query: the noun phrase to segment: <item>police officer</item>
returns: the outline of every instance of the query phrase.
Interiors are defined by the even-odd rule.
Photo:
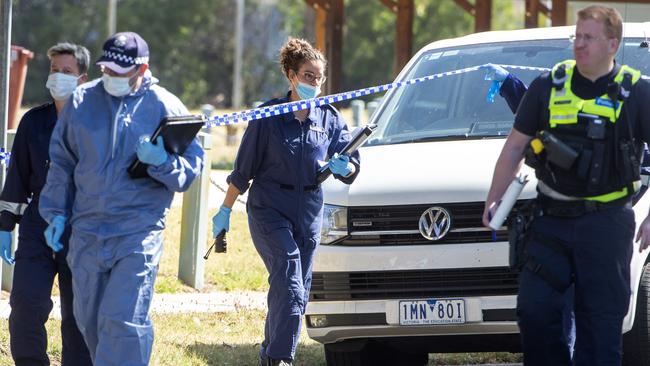
[[[15,136],[6,182],[0,195],[0,242],[3,260],[10,265],[15,263],[12,290],[10,297],[11,312],[9,319],[10,341],[12,356],[16,365],[50,365],[47,353],[47,335],[45,324],[53,307],[51,295],[54,278],[57,273],[61,302],[62,365],[92,365],[89,353],[76,324],[72,307],[73,295],[70,270],[65,259],[67,252],[69,232],[62,238],[63,250],[55,254],[46,244],[43,232],[47,225],[38,212],[39,195],[45,182],[49,161],[48,151],[50,138],[58,116],[67,100],[77,86],[86,81],[90,55],[85,47],[68,43],[60,43],[48,49],[47,54],[50,61],[50,72],[46,85],[54,101],[31,109],[23,116]],[[18,246],[14,260],[11,256],[12,231],[20,221]]]
[[[46,243],[56,251],[61,249],[60,236],[68,225],[71,229],[67,260],[73,275],[74,311],[77,322],[95,365],[148,365],[154,339],[152,322],[149,315],[155,280],[162,251],[162,233],[174,193],[185,191],[200,173],[203,165],[203,151],[195,139],[181,155],[166,152],[161,136],[155,142],[140,138],[152,134],[164,117],[189,114],[179,99],[161,86],[148,70],[150,51],[145,40],[135,32],[119,32],[107,39],[103,46],[103,53],[97,63],[102,69],[102,77],[77,88],[63,110],[52,135],[50,146],[51,163],[46,182],[42,190],[39,211],[48,224],[45,234]],[[148,178],[131,179],[126,170],[136,158],[147,165]]]
[[[622,38],[622,19],[616,10],[602,6],[590,6],[579,11],[573,48],[575,59],[558,63],[553,69],[534,80],[519,107],[514,127],[497,162],[483,217],[485,226],[526,153],[526,163],[534,167],[538,178],[538,214],[532,222],[528,245],[528,259],[521,274],[517,308],[525,365],[569,365],[572,361],[562,322],[567,302],[564,295],[573,283],[575,298],[573,304],[576,324],[575,365],[619,365],[621,361],[622,337],[622,321],[628,310],[630,293],[630,264],[635,223],[630,201],[639,185],[639,162],[643,141],[650,141],[650,109],[647,104],[650,97],[650,86],[637,70],[615,63],[614,58]],[[650,219],[646,217],[637,236],[641,240],[639,251],[650,245]]]
[[[357,152],[351,158],[337,154],[351,138],[342,116],[334,107],[326,105],[253,121],[248,126],[242,139],[232,174],[228,177],[229,187],[221,209],[213,218],[213,232],[215,236],[228,228],[231,208],[237,196],[249,188],[249,182],[253,180],[247,202],[249,227],[254,244],[269,273],[268,311],[260,354],[260,365],[291,365],[298,343],[302,317],[307,304],[311,282],[314,253],[320,241],[320,236],[323,196],[321,188],[315,181],[320,162],[330,156],[328,164],[336,179],[351,185],[359,171],[359,157]],[[286,97],[269,101],[264,105],[272,105],[316,97],[325,78],[324,74],[326,62],[322,54],[307,42],[299,39],[291,39],[280,49],[280,64],[291,88]]]
[[[494,102],[494,95],[498,92],[504,99],[513,113],[516,113],[518,107],[528,87],[516,76],[510,73],[505,69],[497,65],[489,64],[479,67],[485,71],[485,80],[493,81],[486,95],[486,100],[491,103]],[[563,321],[563,326],[565,331],[564,338],[568,346],[570,358],[573,357],[575,342],[575,319],[573,311],[574,289],[572,285],[565,290],[565,297],[567,302],[564,310]]]

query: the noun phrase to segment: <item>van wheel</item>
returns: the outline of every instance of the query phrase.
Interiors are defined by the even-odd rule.
[[[363,340],[350,340],[337,343],[324,345],[325,351],[326,362],[328,366],[362,366],[366,365],[383,366],[391,366],[395,365],[406,366],[423,366],[428,364],[428,353],[412,353],[400,352],[383,345]]]
[[[650,262],[644,266],[641,277],[638,292],[635,318],[633,327],[628,333],[624,334],[624,343],[623,366],[650,366]]]
[[[368,351],[368,345],[366,341],[362,340],[352,340],[329,344],[325,344],[324,346],[326,362],[328,366],[359,366],[371,364],[371,355]]]

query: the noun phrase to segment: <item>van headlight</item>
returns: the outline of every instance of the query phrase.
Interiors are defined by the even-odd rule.
[[[330,244],[343,238],[348,235],[347,218],[347,207],[324,204],[321,234],[321,244]]]

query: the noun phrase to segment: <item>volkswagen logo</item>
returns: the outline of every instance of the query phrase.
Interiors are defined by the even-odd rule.
[[[447,210],[439,206],[435,206],[427,209],[421,216],[419,220],[419,231],[423,237],[429,240],[438,240],[444,237],[448,232],[451,226],[451,216]]]

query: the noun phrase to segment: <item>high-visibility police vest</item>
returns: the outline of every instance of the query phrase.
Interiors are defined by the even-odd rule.
[[[554,190],[562,194],[602,202],[609,202],[631,195],[638,189],[640,150],[632,140],[632,129],[625,115],[621,116],[622,107],[630,92],[631,87],[639,80],[641,73],[625,65],[621,66],[612,83],[608,87],[608,93],[593,99],[585,100],[574,94],[571,89],[571,82],[575,65],[575,60],[567,60],[554,65],[551,75],[553,82],[549,103],[549,120],[545,130],[577,152],[577,157],[568,170],[564,169],[550,161],[545,154],[540,154],[541,164],[535,168],[537,177]]]

